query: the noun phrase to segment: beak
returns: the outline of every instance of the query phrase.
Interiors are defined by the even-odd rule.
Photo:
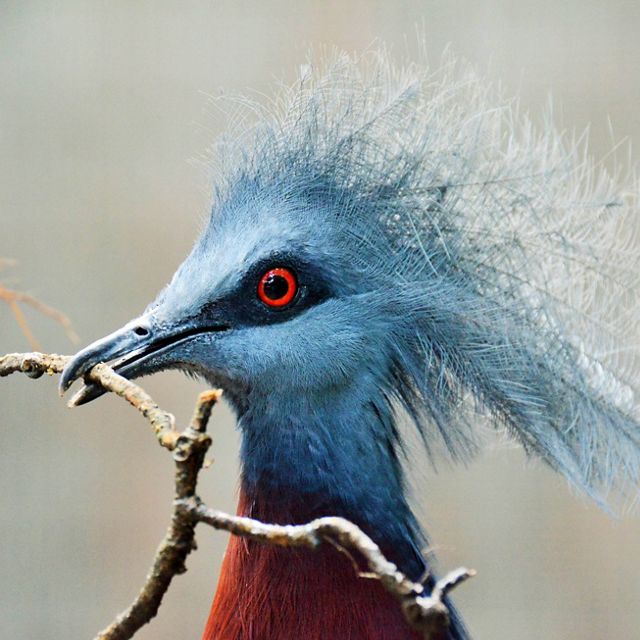
[[[177,326],[159,326],[155,323],[152,315],[148,313],[134,320],[115,332],[91,344],[76,354],[63,370],[59,385],[59,390],[61,395],[79,378],[86,375],[97,363],[108,363],[119,375],[131,379],[159,371],[179,362],[175,356],[176,348],[201,334],[223,331],[229,328],[227,325],[199,326],[193,321],[188,321]],[[69,406],[78,406],[90,402],[106,392],[98,385],[88,382],[70,401]]]

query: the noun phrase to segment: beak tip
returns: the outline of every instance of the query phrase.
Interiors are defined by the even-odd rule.
[[[67,408],[74,408],[83,404],[83,398],[85,397],[86,393],[85,394],[86,387],[83,387],[69,399],[67,403]]]
[[[66,405],[70,408],[74,408],[88,403],[101,396],[105,393],[104,389],[94,384],[85,384],[80,388],[78,392],[73,395]]]
[[[93,366],[96,362],[90,357],[92,352],[86,353],[90,350],[87,348],[74,356],[66,365],[63,370],[59,381],[58,388],[61,397],[67,392],[74,382],[84,376]]]
[[[75,378],[70,377],[70,370],[68,365],[63,371],[58,386],[58,391],[61,398],[70,387],[75,380]]]
[[[77,402],[79,399],[77,398],[77,394],[67,401],[66,406],[71,409],[76,407],[79,406]]]

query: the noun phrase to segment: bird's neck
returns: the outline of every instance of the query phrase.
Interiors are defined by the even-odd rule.
[[[347,415],[340,411],[340,403],[335,400],[329,412],[314,410],[302,418],[273,421],[264,406],[243,416],[240,422],[243,434],[242,458],[243,470],[238,513],[268,522],[283,523],[302,523],[319,516],[338,515],[351,519],[376,540],[390,558],[416,579],[424,569],[419,552],[417,527],[405,499],[399,466],[395,457],[390,419],[385,409],[368,403]],[[397,603],[377,581],[358,577],[350,558],[331,547],[317,551],[281,549],[232,537],[227,550],[216,594],[203,640],[271,640],[336,638],[405,640],[414,638]]]

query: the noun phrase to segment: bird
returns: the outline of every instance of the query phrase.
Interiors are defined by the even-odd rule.
[[[508,435],[604,508],[636,492],[640,465],[640,431],[637,401],[639,351],[629,333],[637,308],[640,264],[637,188],[632,176],[612,175],[590,157],[584,137],[557,130],[551,114],[538,123],[466,64],[446,58],[433,70],[421,61],[400,63],[383,47],[359,55],[340,51],[302,67],[294,84],[278,88],[274,100],[226,97],[232,113],[230,129],[212,148],[214,186],[209,222],[169,283],[139,317],[79,352],[66,366],[59,385],[63,392],[102,361],[130,380],[174,368],[224,390],[241,434],[238,513],[268,522],[296,525],[320,516],[343,516],[358,525],[407,576],[433,586],[435,562],[423,552],[429,540],[413,509],[406,473],[411,446],[407,425],[417,433],[428,458],[468,462],[484,445],[488,430]],[[350,559],[332,548],[317,552],[276,548],[231,537],[202,640],[416,639],[397,605],[378,582],[357,577]],[[470,637],[452,605],[449,640]],[[82,405],[103,393],[88,380],[73,402]]]

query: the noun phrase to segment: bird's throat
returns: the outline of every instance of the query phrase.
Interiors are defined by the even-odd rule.
[[[392,417],[386,404],[372,400],[374,393],[356,393],[359,402],[354,406],[352,388],[341,393],[328,391],[305,405],[305,395],[287,409],[285,399],[264,401],[254,400],[239,422],[242,433],[242,477],[238,513],[270,523],[301,524],[322,516],[342,516],[356,523],[379,544],[384,554],[412,578],[418,579],[426,569],[420,550],[422,539],[417,525],[407,503],[400,468],[394,450]],[[398,604],[376,580],[359,577],[351,558],[329,545],[316,551],[279,548],[232,537],[225,557],[215,597],[203,640],[347,640],[405,640],[414,639]]]
[[[418,637],[409,629],[397,601],[375,580],[358,577],[351,558],[329,546],[316,551],[280,548],[261,544],[232,536],[228,546],[218,584],[218,588],[202,640],[291,640],[299,638],[307,640],[333,639],[370,640],[381,638],[388,640],[414,640]],[[281,504],[281,499],[269,500],[251,495],[244,487],[240,495],[238,514],[272,522],[291,522],[292,513],[279,514],[276,505]]]

